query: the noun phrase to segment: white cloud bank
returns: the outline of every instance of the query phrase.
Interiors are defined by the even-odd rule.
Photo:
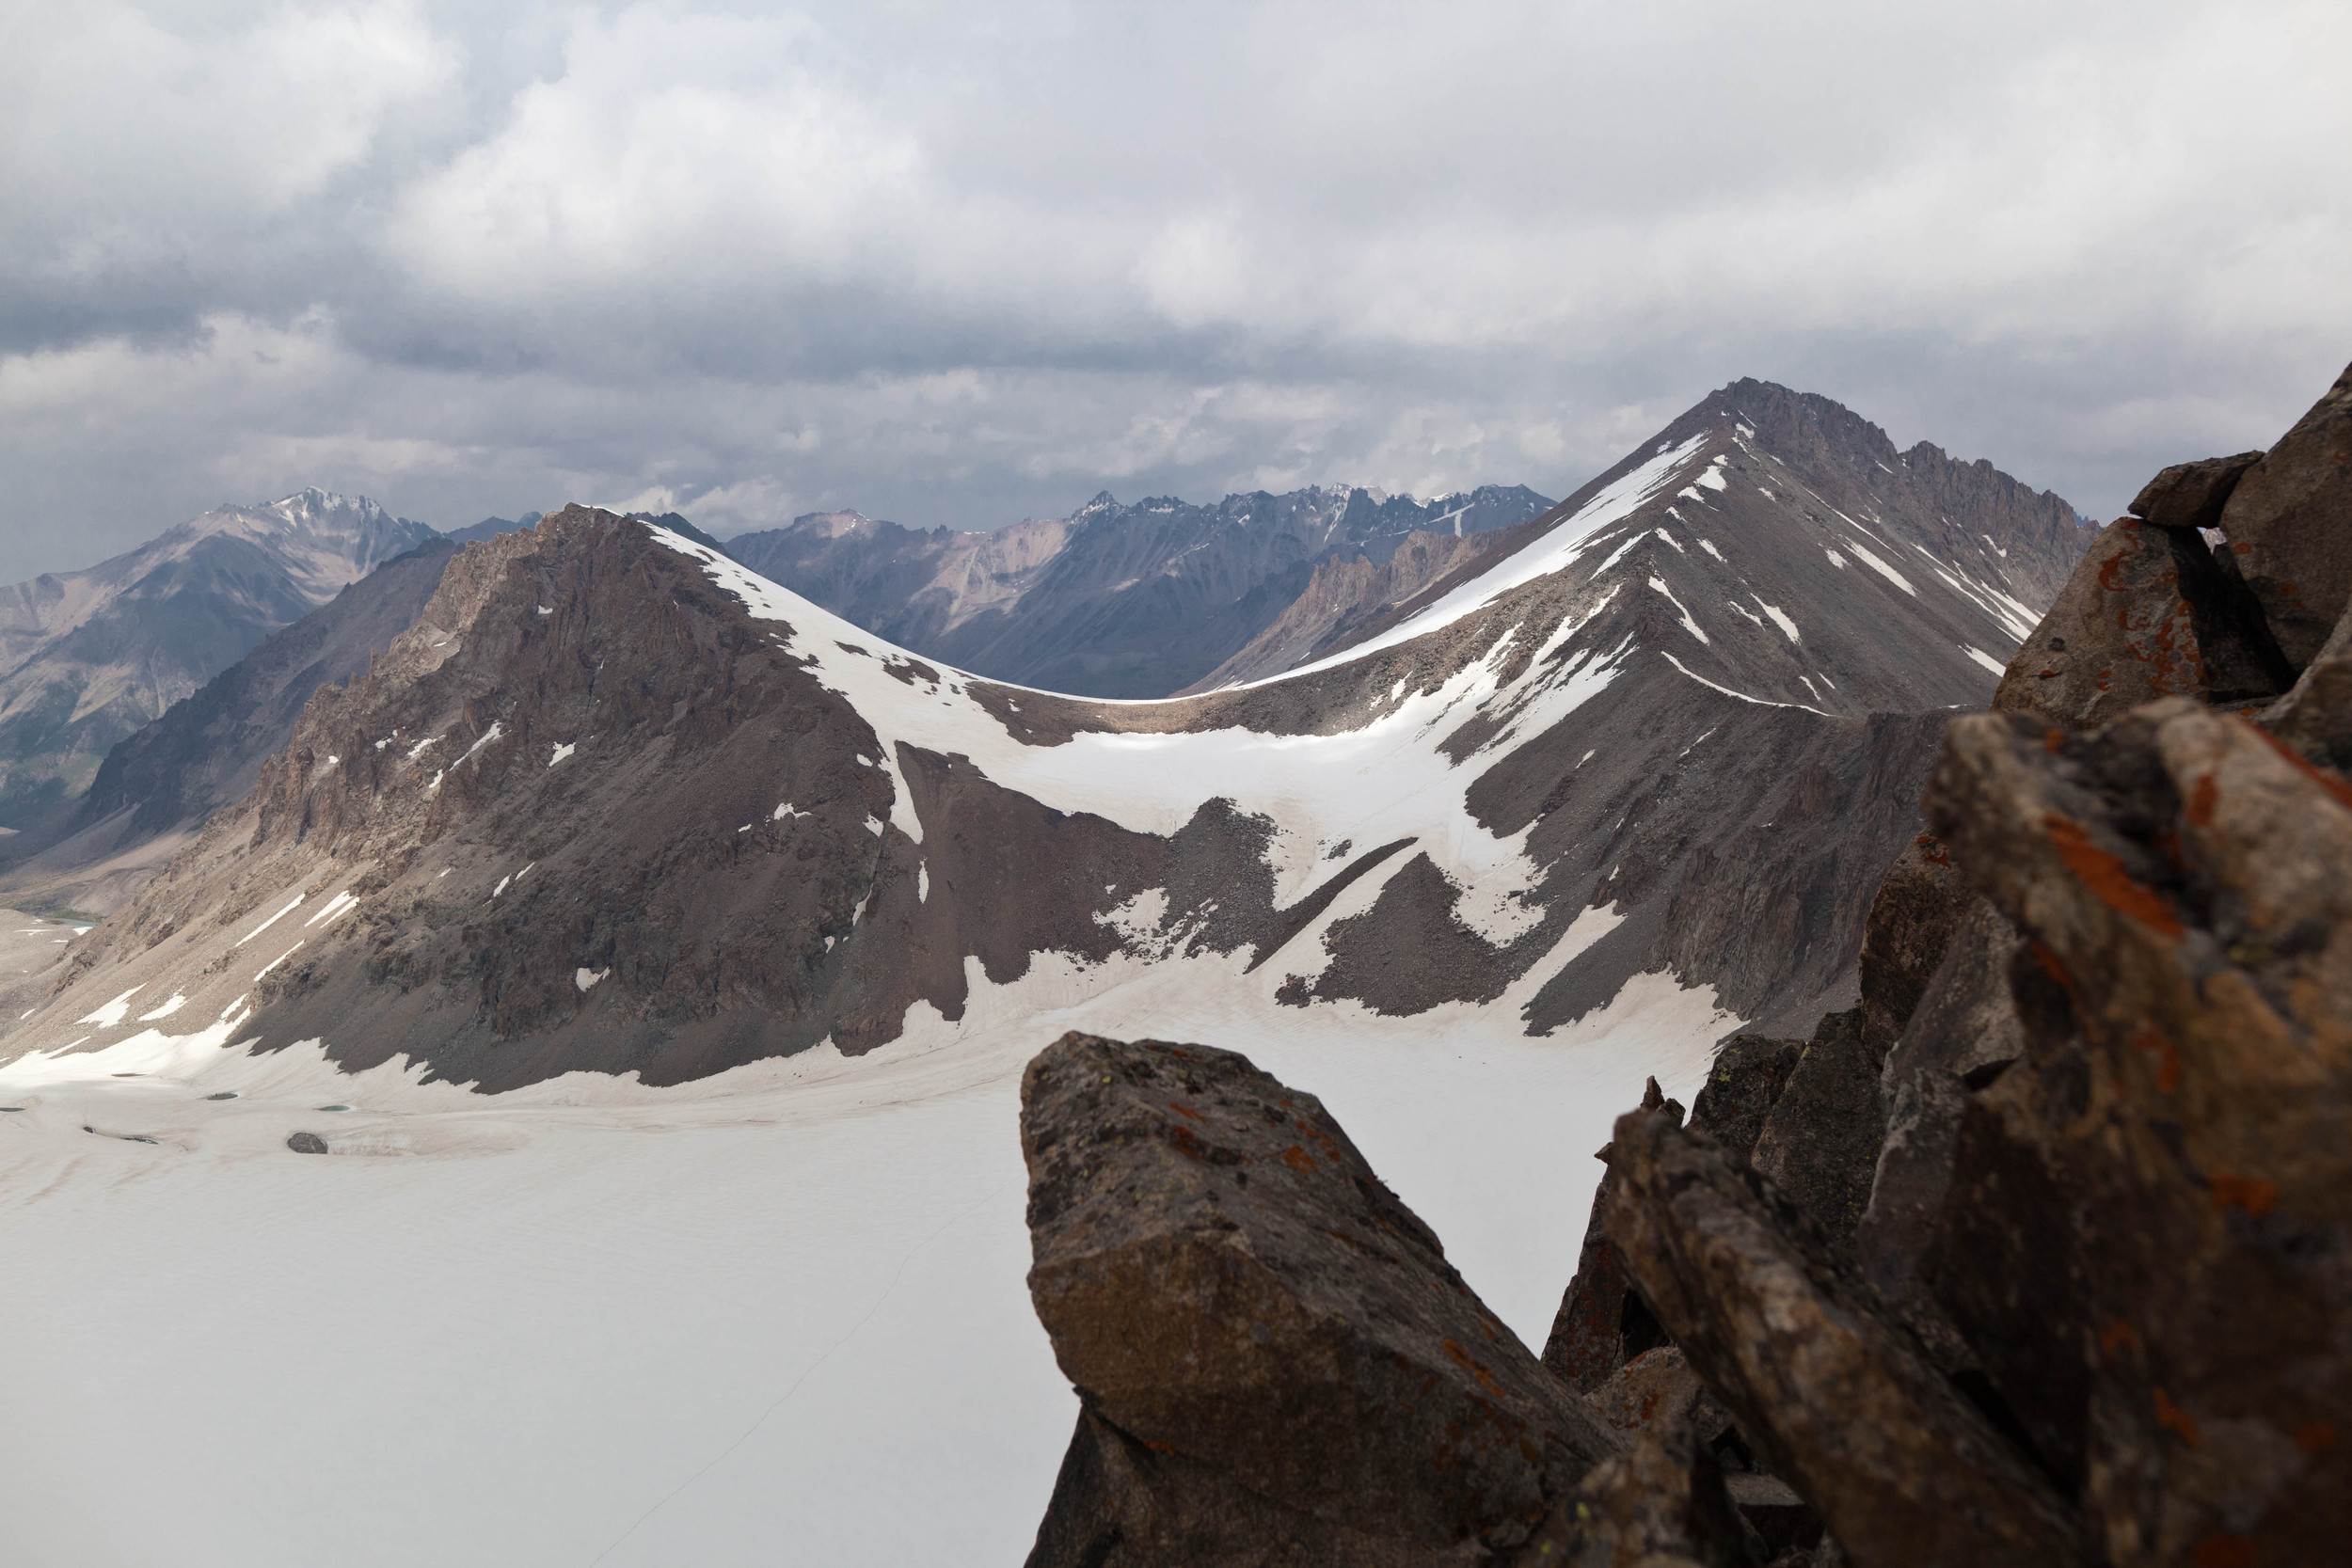
[[[328,483],[445,526],[573,499],[675,504],[723,533],[827,504],[974,528],[1072,507],[1098,487],[1190,494],[1345,480],[1426,493],[1492,480],[1563,491],[1714,384],[1755,373],[1840,397],[1905,439],[1929,438],[2108,512],[2160,463],[2270,439],[2352,354],[2352,308],[2340,285],[2352,194],[2333,165],[2352,128],[2352,21],[2333,6],[1814,7],[1797,21],[1740,7],[1194,8],[470,8],[358,4],[215,8],[35,5],[6,24],[0,87],[18,114],[0,158],[0,458],[17,481],[0,577],[77,563],[215,502]]]

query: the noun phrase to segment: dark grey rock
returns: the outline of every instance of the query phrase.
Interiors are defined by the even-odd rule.
[[[2352,600],[2352,367],[2348,367],[2318,403],[2237,483],[2222,514],[2221,526],[2236,562],[2291,670],[2297,673],[2312,661]]]
[[[1617,1121],[1611,1169],[1621,1185],[1610,1213],[1610,1235],[1661,1321],[1766,1464],[1820,1513],[1836,1540],[1864,1565],[2041,1568],[2083,1561],[2075,1521],[2060,1498],[1880,1309],[1874,1294],[1804,1216],[1760,1177],[1707,1139],[1652,1113],[1633,1112]]]
[[[2325,643],[2320,648],[2288,693],[2264,711],[2261,722],[2313,763],[2342,772],[2352,772],[2352,608],[2348,608]]]
[[[1742,1516],[1711,1453],[1683,1428],[1662,1426],[1642,1432],[1625,1453],[1602,1464],[1559,1506],[1514,1560],[1516,1568],[1760,1568],[1766,1558],[1765,1545]]]
[[[1631,1359],[1668,1341],[1616,1259],[1604,1228],[1611,1181],[1605,1169],[1593,1199],[1576,1273],[1565,1291],[1541,1354],[1542,1365],[1555,1376],[1588,1395],[1602,1387]],[[1684,1113],[1678,1103],[1666,1101],[1654,1077],[1648,1080],[1642,1104],[1645,1110],[1662,1110],[1678,1121]],[[1742,1050],[1725,1070],[1743,1084],[1751,1074],[1740,1070],[1749,1055]],[[1609,1151],[1604,1148],[1597,1155],[1605,1164]]]
[[[1733,1034],[1719,1046],[1707,1081],[1693,1100],[1691,1125],[1706,1132],[1724,1148],[1744,1158],[1752,1154],[1773,1105],[1787,1089],[1806,1045],[1803,1040],[1772,1038],[1749,1033]]]
[[[326,1154],[330,1150],[325,1139],[318,1134],[309,1132],[295,1132],[286,1139],[286,1146],[294,1152],[308,1154]]]
[[[1850,1243],[1867,1203],[1885,1120],[1880,1082],[1882,1062],[1866,1039],[1861,1007],[1827,1016],[1800,1053],[1788,1083],[1769,1112],[1749,1159],[1756,1170],[1769,1177],[1841,1247]]]
[[[2259,451],[2170,466],[2147,483],[2126,509],[2130,515],[2159,526],[2175,530],[2198,530],[2217,528],[2226,502],[2241,477],[2265,455]]]
[[[1865,1214],[1853,1239],[1858,1260],[1871,1282],[1953,1371],[1971,1364],[1971,1357],[1922,1288],[1917,1272],[1941,1222],[1955,1142],[1971,1079],[2024,1055],[2023,1036],[2010,990],[2010,966],[2022,943],[2008,920],[1978,897],[1948,943],[1944,958],[1884,1067],[1882,1088],[1887,1108],[1886,1128]]]
[[[1127,1044],[1073,1033],[1032,1061],[1023,1080],[1023,1147],[1030,1167],[1031,1299],[1089,1412],[1073,1443],[1092,1448],[1069,1461],[1069,1513],[1046,1520],[1040,1549],[1078,1540],[1081,1560],[1144,1563],[1469,1561],[1518,1548],[1595,1463],[1620,1450],[1621,1441],[1478,1303],[1425,1227],[1385,1188],[1320,1103],[1225,1051],[1149,1041]]]
[[[1907,846],[1885,875],[1870,901],[1858,964],[1864,1039],[1871,1053],[1883,1057],[1902,1033],[1943,959],[1954,930],[1977,896],[1952,867],[1946,846],[1931,835],[1920,834]]]
[[[1606,1231],[1612,1180],[1606,1171],[1595,1193],[1576,1273],[1563,1296],[1541,1357],[1546,1368],[1587,1395],[1598,1392],[1632,1360],[1672,1341],[1631,1283]],[[1742,1158],[1753,1148],[1772,1106],[1788,1085],[1805,1043],[1742,1033],[1724,1040],[1692,1110],[1692,1123]],[[1662,1112],[1680,1123],[1683,1107],[1665,1100],[1654,1077],[1648,1081],[1641,1108]]]
[[[1996,714],[1955,720],[1929,807],[1957,863],[2027,939],[2009,974],[2025,1048],[2019,1062],[1972,1090],[1958,1129],[1943,1222],[1922,1275],[1977,1356],[1990,1392],[2049,1474],[2079,1479],[2096,1536],[2118,1563],[2325,1560],[2352,1531],[2352,787],[2234,716],[2177,700],[2149,705],[2103,731],[2051,743],[2040,726]]]

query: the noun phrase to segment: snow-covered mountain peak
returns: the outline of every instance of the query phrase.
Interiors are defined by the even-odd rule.
[[[310,522],[332,513],[352,513],[366,520],[390,516],[378,503],[366,497],[350,497],[310,486],[270,503],[263,509],[277,513],[291,522]]]
[[[1386,562],[1421,531],[1470,536],[1525,522],[1550,503],[1524,487],[1486,486],[1442,507],[1353,487],[1318,486],[1276,495],[1255,490],[1197,504],[1165,494],[1124,504],[1104,491],[1064,518],[1027,521],[988,532],[912,530],[883,521],[848,531],[804,516],[788,528],[737,536],[727,549],[765,575],[902,647],[1004,680],[1060,690],[1125,698],[1155,696],[1187,688],[1240,651],[1308,586],[1318,562],[1364,558]]]
[[[1613,599],[1573,644],[1585,652],[1624,641],[1692,681],[1750,703],[1851,715],[1979,705],[2079,552],[2085,536],[2065,501],[2031,490],[1983,464],[1962,464],[1916,447],[1903,463],[1882,430],[1831,401],[1744,380],[1720,389],[1543,517],[1492,540],[1470,561],[1323,650],[1306,668],[1323,668],[1466,622],[1515,626],[1522,616],[1575,617],[1606,594]],[[1528,625],[1518,636],[1547,635],[1546,625]]]
[[[1279,672],[1188,697],[1118,701],[989,679],[860,626],[745,562],[666,527],[577,507],[466,549],[393,655],[345,691],[322,691],[256,793],[188,872],[99,942],[133,970],[215,958],[202,935],[139,947],[136,933],[243,919],[247,889],[372,877],[354,909],[373,958],[330,938],[282,977],[249,981],[269,1030],[343,1031],[340,1052],[421,1051],[442,1071],[502,1085],[626,1061],[664,1081],[828,1040],[852,1053],[898,1037],[927,1007],[945,1020],[1052,956],[1112,989],[1166,965],[1208,966],[1230,1007],[1276,1030],[1293,1008],[1550,1036],[1608,1006],[1645,974],[1707,996],[1708,1019],[1805,1020],[1850,974],[1860,882],[1905,843],[1944,708],[1984,700],[2042,562],[2066,548],[2073,511],[1978,466],[1896,457],[1883,434],[1831,402],[1735,382],[1549,512],[1467,541],[1454,568],[1343,646]],[[1159,580],[1167,543],[1332,523],[1327,491],[1190,509],[1159,499],[1006,531],[918,570],[952,574],[961,605],[1002,606],[1100,555],[1087,569]],[[396,972],[417,1000],[372,1023],[369,998]],[[1338,515],[1361,531],[1389,525],[1359,489]]]

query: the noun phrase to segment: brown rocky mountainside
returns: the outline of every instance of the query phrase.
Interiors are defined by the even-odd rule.
[[[894,649],[669,526],[574,508],[465,548],[415,625],[349,687],[321,689],[254,788],[77,951],[71,974],[21,982],[6,1049],[101,1048],[153,998],[265,1048],[319,1037],[347,1065],[407,1054],[442,1075],[501,1088],[582,1068],[671,1083],[828,1042],[852,1054],[900,1037],[918,1006],[955,1022],[970,1003],[1074,967],[1101,986],[1172,964],[1273,1022],[1288,1008],[1432,1019],[1488,1007],[1514,1032],[1547,1035],[1620,1005],[1681,1008],[1691,1028],[1788,1027],[1851,993],[1867,888],[1918,825],[1915,802],[1949,705],[1981,702],[1993,680],[1978,657],[2026,623],[2005,588],[2046,541],[2026,525],[1996,551],[1889,521],[1863,478],[1818,496],[1770,442],[1829,444],[1805,399],[1744,406],[1725,394],[1660,436],[1488,574],[1321,667],[1248,688],[1152,704],[1098,703],[995,685]],[[1903,572],[1861,569],[1858,551],[1902,547]]]
[[[283,749],[313,690],[366,672],[372,658],[411,625],[430,598],[455,546],[433,540],[375,568],[301,620],[270,635],[254,650],[110,750],[83,798],[8,844],[8,861],[0,870],[0,900],[21,908],[67,907],[104,915],[125,905],[216,810],[232,805],[252,788],[265,760]]]
[[[1345,643],[1363,623],[1408,600],[1503,542],[1498,534],[1457,535],[1415,531],[1408,533],[1385,561],[1375,562],[1367,555],[1337,555],[1319,560],[1304,592],[1243,648],[1185,690],[1207,690],[1277,673],[1311,661]]]
[[[1534,1506],[1455,1493],[1462,1468],[1445,1460],[1342,1497],[1256,1463],[1250,1444],[1304,1402],[1375,1386],[1347,1370],[1394,1331],[1369,1297],[1410,1267],[1445,1293],[1438,1240],[1404,1216],[1377,1241],[1322,1245],[1343,1180],[1375,1212],[1381,1190],[1307,1097],[1212,1049],[1066,1038],[1036,1061],[1024,1103],[1038,1308],[1085,1408],[1032,1564],[1282,1562],[1398,1560],[1579,1564],[1975,1565],[2239,1568],[2340,1561],[2352,1532],[2352,370],[2271,451],[2166,469],[2092,548],[2007,673],[1995,708],[1948,724],[1928,800],[1931,824],[1882,882],[1867,922],[1858,1003],[1799,1040],[1743,1034],[1725,1043],[1690,1112],[1657,1093],[1617,1121],[1581,1259],[1540,1366],[1613,1428],[1621,1451],[1550,1469],[1523,1449]],[[1401,1463],[1547,1407],[1527,1363],[1451,1338],[1497,1376],[1473,1419],[1438,1402],[1368,1399],[1340,1450]],[[1300,1162],[1271,1150],[1295,1115]],[[1227,1358],[1257,1375],[1199,1378]],[[1409,1519],[1447,1521],[1402,1545]]]

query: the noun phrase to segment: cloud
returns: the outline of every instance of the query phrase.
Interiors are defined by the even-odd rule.
[[[738,299],[840,285],[859,271],[888,264],[874,246],[909,222],[907,208],[920,201],[921,148],[911,135],[799,63],[806,23],[666,15],[637,7],[610,21],[585,19],[568,40],[562,76],[524,87],[500,132],[405,189],[385,234],[418,288],[501,312],[548,293],[670,310],[694,293]]]
[[[2352,353],[2352,304],[2341,283],[2352,194],[2330,166],[2352,121],[2337,82],[2352,22],[2327,5],[1806,8],[1212,4],[1183,8],[823,4],[791,10],[677,2],[601,7],[359,4],[183,9],[37,5],[1,26],[0,87],[20,117],[0,152],[0,439],[22,520],[0,538],[0,577],[80,562],[215,502],[332,483],[446,526],[583,498],[675,504],[723,533],[826,505],[971,528],[1067,511],[1100,487],[1210,497],[1234,487],[1349,481],[1425,493],[1498,481],[1563,492],[1716,384],[1753,373],[1833,395],[1884,423],[2110,512],[2161,463],[2271,439]]]

